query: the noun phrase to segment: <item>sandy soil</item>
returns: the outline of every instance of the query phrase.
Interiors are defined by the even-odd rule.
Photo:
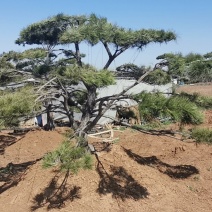
[[[195,93],[199,93],[201,95],[208,96],[212,97],[212,84],[194,84],[190,85],[186,85],[180,86],[176,89],[177,92],[181,92],[183,91],[191,94]]]
[[[56,148],[64,139],[63,132],[67,129],[63,128],[58,128],[54,131],[49,132],[41,130],[37,130],[22,134],[17,135],[7,132],[0,132],[0,212],[24,212],[33,211],[44,212],[42,211],[81,212],[99,211],[106,212],[112,211],[123,212],[138,212],[142,211],[149,212],[212,212],[212,145],[202,144],[197,145],[191,140],[179,140],[179,135],[175,137],[171,135],[167,134],[150,135],[129,129],[115,131],[114,137],[117,138],[116,143],[108,145],[95,139],[90,139],[98,151],[98,157],[93,156],[94,164],[92,170],[81,171],[76,175],[65,176],[65,173],[59,173],[55,170],[42,168],[42,158],[44,154]],[[205,126],[212,127],[212,111],[206,111],[207,115],[205,121]]]

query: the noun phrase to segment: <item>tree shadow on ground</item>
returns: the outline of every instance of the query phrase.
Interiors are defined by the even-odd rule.
[[[65,206],[66,201],[73,201],[77,199],[81,198],[80,191],[81,187],[75,186],[71,187],[67,185],[67,180],[70,174],[69,174],[68,170],[65,175],[65,176],[60,175],[56,174],[56,175],[50,182],[46,188],[40,193],[36,195],[33,199],[33,204],[31,207],[31,211],[34,211],[40,208],[47,206],[47,210],[50,210],[54,208],[59,209]],[[61,177],[64,177],[61,184],[59,182],[61,179]]]
[[[6,147],[7,147],[15,143],[17,139],[17,138],[13,136],[1,135],[0,136],[0,155],[3,155],[5,151]]]
[[[40,127],[36,127],[38,126],[34,127],[30,127],[16,128],[13,130],[14,131],[9,133],[10,135],[19,136],[23,136],[29,132],[31,131],[40,130]]]
[[[4,182],[4,184],[0,186],[0,194],[9,189],[15,186],[17,186],[20,181],[21,181],[24,174],[29,167],[34,164],[41,159],[37,159],[37,160],[27,162],[19,164],[16,164],[10,163],[5,167],[0,168],[0,182]]]
[[[141,156],[134,153],[129,149],[127,149],[123,148],[127,155],[141,165],[145,165],[149,166],[158,170],[162,173],[167,175],[172,178],[179,179],[184,179],[189,177],[194,174],[198,174],[199,172],[199,170],[195,167],[191,165],[181,165],[173,166],[169,164],[165,163],[160,160],[155,156],[147,157],[141,157]]]
[[[98,163],[96,169],[100,177],[100,181],[98,187],[97,192],[104,195],[108,193],[111,193],[113,198],[120,199],[123,201],[127,199],[128,198],[136,200],[142,199],[147,197],[149,193],[148,192],[146,188],[142,186],[129,174],[127,172],[123,167],[120,167],[110,166],[110,173],[107,172],[104,167],[100,160],[99,160],[97,156]]]
[[[102,151],[106,152],[110,152],[112,150],[112,146],[111,143],[107,142],[101,142],[103,141],[99,142],[93,142],[92,144],[94,147],[96,152],[104,152]]]

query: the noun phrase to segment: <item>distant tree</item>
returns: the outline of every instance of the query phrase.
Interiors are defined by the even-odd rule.
[[[185,63],[188,65],[193,62],[198,61],[202,61],[200,60],[204,59],[204,56],[200,54],[190,53],[186,55],[185,54],[184,60],[185,58]]]
[[[140,67],[134,64],[130,63],[126,64],[124,64],[116,68],[116,72],[115,73],[117,77],[122,77],[127,78],[125,77],[132,78],[133,78],[137,80],[144,74],[151,69],[151,67],[147,67],[143,66]]]
[[[177,76],[182,77],[185,75],[185,71],[186,67],[185,60],[182,54],[181,53],[175,54],[171,53],[168,53],[161,55],[156,58],[158,60],[167,61],[167,65],[168,69],[167,71],[169,75],[173,76]]]
[[[208,53],[204,55],[190,53],[184,56],[181,54],[174,54],[170,53],[168,54],[164,54],[157,57],[157,59],[163,60],[167,61],[167,66],[168,68],[167,73],[172,76],[174,77],[178,77],[180,79],[185,79],[189,82],[191,83],[202,82],[211,82],[212,80],[212,67],[211,69],[212,60],[211,53]]]
[[[207,59],[211,60],[212,58],[212,52],[210,52],[205,54],[202,56],[206,59]]]
[[[194,83],[201,82],[211,82],[212,80],[212,60],[199,60],[190,64],[189,68],[188,69],[188,74],[190,78],[190,82]]]
[[[169,74],[167,72],[163,70],[163,67],[167,65],[168,64],[163,62],[163,61],[158,63],[157,63],[154,68],[148,67],[143,66],[139,67],[137,65],[131,64],[125,64],[118,67],[115,69],[117,70],[116,75],[118,77],[125,77],[132,78],[137,80],[143,75],[147,72],[148,72],[152,71],[142,80],[145,82],[151,84],[159,85],[163,85],[171,82],[171,78]]]

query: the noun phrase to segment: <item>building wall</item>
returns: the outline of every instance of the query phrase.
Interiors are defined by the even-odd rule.
[[[99,89],[98,90],[98,97],[102,97],[110,95],[118,94],[119,93],[128,87],[135,83],[135,80],[119,79],[120,80],[116,80],[116,84],[115,85],[111,85],[107,87]],[[127,92],[127,94],[137,94],[142,92],[143,91],[151,92],[156,91],[162,92],[165,93],[171,93],[172,91],[172,83],[167,84],[158,86],[159,85],[151,85],[144,83],[140,83],[134,87]],[[99,121],[98,124],[104,124],[110,122],[115,118],[116,114],[116,110],[112,109],[109,109]],[[127,100],[123,100],[116,103],[117,105],[128,106],[134,105],[138,104],[134,101],[125,99]]]

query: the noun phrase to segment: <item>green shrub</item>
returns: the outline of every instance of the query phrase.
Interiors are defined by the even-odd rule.
[[[212,129],[202,128],[196,128],[192,130],[191,137],[197,141],[195,142],[201,143],[199,142],[204,142],[212,144]]]
[[[92,160],[91,155],[90,155],[86,152],[85,148],[77,147],[76,147],[69,142],[71,141],[65,141],[60,145],[58,149],[45,155],[43,159],[43,164],[42,164],[44,168],[49,168],[54,167],[59,168],[60,171],[69,171],[75,174],[81,169],[91,169],[92,167]]]
[[[189,98],[179,96],[165,97],[162,93],[156,92],[158,93],[151,93],[143,92],[135,96],[135,100],[139,101],[139,109],[141,116],[142,120],[146,122],[151,122],[156,120],[154,119],[163,120],[169,120],[171,119],[173,121],[180,122],[181,126],[187,124],[199,124],[203,122],[203,115],[201,111],[197,106],[195,103],[191,102]]]
[[[28,87],[24,87],[14,92],[9,91],[5,91],[1,92],[0,99],[0,124],[2,127],[6,127],[17,126],[19,123],[19,118],[25,116],[29,115],[34,111],[38,110],[40,105],[38,104],[35,105],[35,101],[36,97],[35,93],[32,88]]]
[[[151,93],[143,92],[135,96],[135,99],[140,102],[139,105],[139,109],[141,116],[142,120],[146,121],[147,122],[153,121],[156,118],[164,117],[164,106],[166,101],[166,97],[162,94],[158,92],[159,93]]]
[[[185,97],[189,99],[190,101],[194,103],[199,107],[201,107],[205,109],[212,109],[212,97],[204,96],[199,95],[198,93],[189,94],[184,92],[181,92],[180,95],[181,97]]]
[[[183,97],[174,96],[169,98],[168,98],[165,106],[167,109],[167,114],[171,116],[173,120],[174,120],[181,123],[181,125],[190,124],[196,124],[194,125],[201,124],[203,121],[203,115],[198,107],[188,99]]]

